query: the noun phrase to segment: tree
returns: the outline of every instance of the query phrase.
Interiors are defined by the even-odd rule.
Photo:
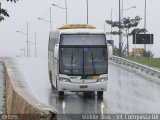
[[[0,3],[0,23],[3,19],[4,20],[5,17],[9,17],[9,15],[6,9],[1,8],[1,1]],[[5,0],[8,2],[12,2],[16,3],[18,0]]]
[[[126,18],[124,18],[119,22],[120,21],[116,21],[106,20],[105,22],[113,27],[121,28],[122,29],[121,33],[120,31],[111,31],[110,34],[114,35],[118,35],[122,34],[126,36],[127,38],[127,44],[125,48],[124,47],[124,52],[126,48],[127,49],[127,53],[129,56],[129,42],[128,40],[129,36],[144,32],[146,32],[146,29],[142,28],[136,28],[141,20],[142,19],[138,16],[134,17],[136,18],[131,19],[130,17]],[[132,30],[130,33],[130,29],[132,28]]]

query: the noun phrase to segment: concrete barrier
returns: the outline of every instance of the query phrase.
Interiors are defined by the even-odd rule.
[[[13,67],[11,59],[7,58],[6,57],[3,63],[5,72],[6,90],[6,114],[10,115],[10,117],[18,117],[19,120],[44,120],[52,120],[56,119],[56,117],[57,111],[52,108],[41,103],[29,94],[25,88],[23,83],[22,82],[22,81],[17,78],[18,74],[15,68]]]
[[[131,61],[120,57],[114,56],[110,59],[110,62],[114,63],[118,65],[119,65],[124,68],[129,69],[136,72],[137,73],[143,76],[144,77],[149,78],[151,80],[156,82],[160,84],[160,71],[152,68],[145,65],[140,64],[136,62]]]

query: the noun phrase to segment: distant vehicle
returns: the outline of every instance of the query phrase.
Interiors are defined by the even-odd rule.
[[[56,88],[60,96],[63,96],[65,91],[70,91],[74,92],[79,91],[83,92],[92,91],[97,91],[98,98],[99,97],[103,97],[103,91],[107,91],[108,69],[108,54],[112,55],[112,52],[108,53],[106,35],[104,31],[96,29],[94,26],[88,25],[83,25],[79,24],[75,25],[71,24],[72,25],[65,25],[61,27],[57,30],[56,31],[50,32],[49,38],[48,51],[48,59],[49,77],[52,88]],[[111,46],[110,44],[110,48],[111,50]]]

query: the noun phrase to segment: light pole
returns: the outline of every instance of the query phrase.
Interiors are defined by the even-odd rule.
[[[0,12],[1,10],[1,0],[0,2]],[[1,16],[1,11],[0,14]]]
[[[1,0],[0,2],[0,11],[1,9]],[[0,14],[1,14],[1,13],[0,12]]]
[[[146,30],[146,9],[147,5],[146,0],[145,0],[145,4],[144,13],[144,29]],[[144,44],[144,49],[146,52],[146,44]],[[144,32],[146,35],[146,31]]]
[[[37,41],[36,43],[37,36],[35,31],[35,57],[37,57],[37,46],[36,48]]]
[[[123,0],[122,1],[122,11],[121,9],[122,13],[121,16],[121,20],[123,20],[123,12],[129,10],[133,8],[136,8],[136,6],[132,6],[128,8],[124,9],[123,8]],[[129,30],[126,30],[127,40],[127,55],[129,55],[129,46],[128,35],[127,35],[129,32]],[[123,36],[121,36],[121,40],[123,43]],[[123,45],[122,46],[123,48]]]
[[[52,29],[51,16],[52,15],[51,10],[51,6],[49,9],[50,13],[49,11],[50,15],[50,31]]]
[[[23,35],[27,36],[27,40],[25,41],[27,45],[27,57],[30,57],[30,46],[31,44],[35,44],[35,57],[37,57],[37,41],[36,41],[36,31],[34,35],[35,37],[34,37],[35,38],[35,42],[33,43],[28,40],[29,35],[31,35],[31,34],[28,34],[28,31],[27,34],[24,33],[20,31],[15,31]],[[24,51],[24,56],[25,56],[25,49],[20,49]],[[32,34],[33,35],[33,34]]]
[[[136,6],[133,6],[126,9],[123,9],[123,0],[122,1],[122,11],[121,9],[121,0],[119,0],[119,55],[121,58],[122,54],[122,36],[121,31],[122,33],[121,24],[123,13],[123,11],[130,10],[128,9],[136,8]],[[121,13],[122,12],[122,15]],[[128,44],[128,43],[127,42],[127,44]]]
[[[30,48],[28,36],[28,21],[27,24],[27,48],[28,46],[27,51],[27,56],[30,57],[30,49],[29,51]]]
[[[35,42],[29,42],[30,45],[33,44],[36,46],[34,47],[35,49],[34,48],[35,53],[35,57],[37,57],[37,43],[36,38],[37,36],[35,31],[34,36]],[[27,42],[26,40],[25,42]]]
[[[113,10],[111,7],[111,22],[113,18],[112,16]],[[110,38],[112,41],[112,24],[111,27],[111,31]]]
[[[66,25],[68,22],[68,11],[67,4],[67,0],[65,0],[65,8],[60,6],[56,4],[52,4],[52,6],[55,6],[61,9],[65,9],[66,11]]]
[[[24,49],[20,49],[23,53],[23,54],[25,58],[25,47]]]
[[[68,15],[68,9],[67,4],[67,0],[65,0],[66,13],[66,25],[68,22],[68,17],[67,19]]]
[[[119,55],[121,58],[122,54],[122,47],[121,34],[121,0],[119,0]]]
[[[146,30],[146,9],[147,5],[146,0],[145,0],[145,4],[144,17],[144,27]]]
[[[27,41],[26,48],[27,53],[26,56],[29,57],[28,54],[28,37],[27,37]],[[27,34],[24,33],[20,31],[16,31],[16,32],[27,36],[27,35]]]
[[[87,10],[87,25],[88,23],[88,0],[86,0]]]
[[[52,15],[51,17],[52,13],[51,6],[49,9],[49,21],[42,18],[36,18],[39,20],[46,21],[44,22],[49,22],[50,24],[49,23],[50,27],[50,30],[52,30],[52,19],[51,21]]]
[[[27,57],[31,56],[30,55],[29,50],[29,45],[28,32],[28,21],[27,24],[27,33],[26,34],[20,31],[15,31],[21,34],[26,35],[27,39]]]

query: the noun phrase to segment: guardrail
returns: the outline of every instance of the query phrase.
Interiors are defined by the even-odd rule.
[[[121,64],[125,66],[129,67],[136,70],[137,71],[139,71],[151,76],[155,78],[156,78],[160,79],[160,71],[152,68],[145,65],[140,64],[136,62],[131,61],[120,57],[114,56],[111,58],[110,59],[110,60],[116,63]]]

